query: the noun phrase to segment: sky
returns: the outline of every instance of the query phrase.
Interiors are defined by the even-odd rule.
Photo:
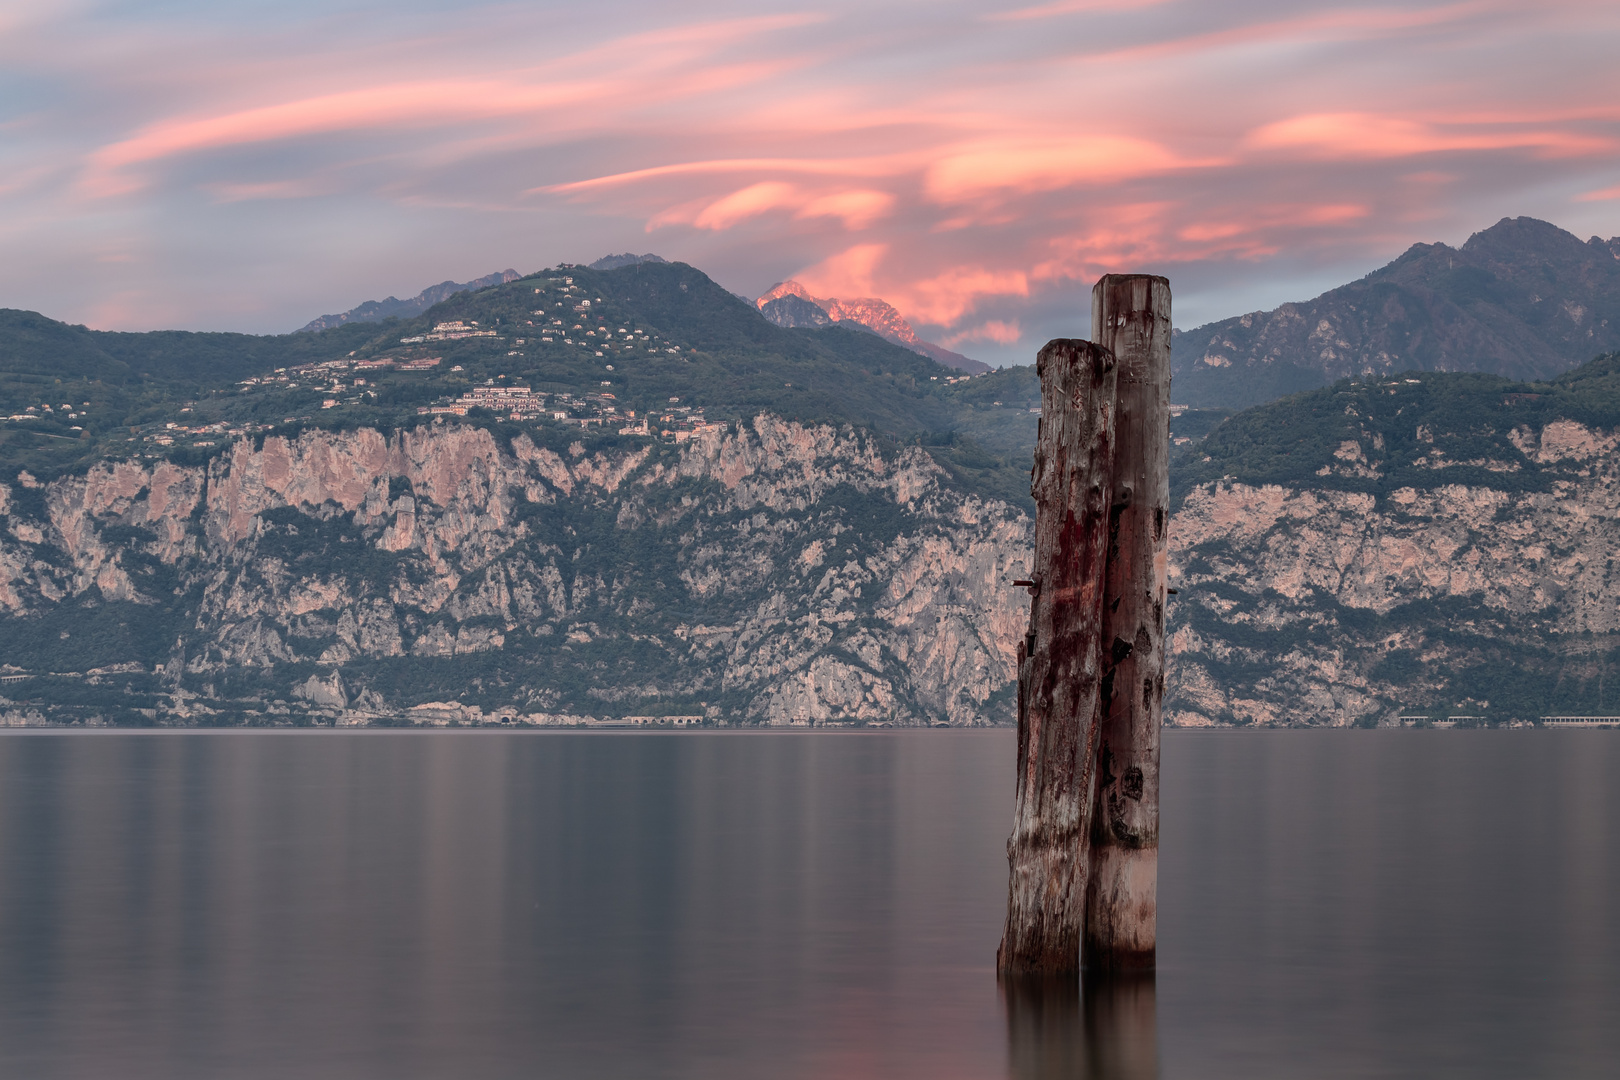
[[[1160,272],[1172,280],[1175,324],[1184,327],[1309,297],[1371,271],[1418,241],[1456,244],[1505,216],[1539,216],[1583,237],[1620,235],[1620,4],[1582,0],[1344,3],[1303,0],[1055,0],[1046,3],[834,2],[359,3],[0,0],[0,303],[103,329],[181,328],[280,333],[362,302],[511,267],[523,272],[630,250],[688,262],[749,297],[791,276],[819,296],[887,298],[928,338],[996,364],[1028,361],[1047,338],[1088,333],[1090,285],[1104,272]]]

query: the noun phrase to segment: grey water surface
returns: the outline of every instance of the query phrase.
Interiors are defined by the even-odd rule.
[[[1165,732],[1158,978],[1102,985],[998,987],[992,965],[1004,909],[1013,745],[1011,732],[753,733],[360,732],[16,733],[0,736],[0,1077],[276,1078],[1189,1077],[1594,1077],[1615,1075],[1620,1057],[1620,731],[1399,731]]]

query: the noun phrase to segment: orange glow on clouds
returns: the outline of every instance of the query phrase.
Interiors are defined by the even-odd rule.
[[[1438,125],[1401,117],[1360,113],[1339,113],[1300,116],[1265,125],[1249,136],[1247,144],[1260,149],[1298,149],[1328,157],[1402,158],[1447,151],[1532,149],[1546,155],[1611,155],[1618,147],[1614,138],[1589,136],[1566,131],[1551,130],[1445,131]]]
[[[1025,193],[1047,191],[1082,184],[1101,184],[1215,163],[1185,161],[1163,146],[1142,139],[1107,135],[1079,135],[1066,138],[1031,140],[991,140],[953,149],[928,171],[925,189],[931,198],[948,203],[969,201],[998,192]]]
[[[814,295],[836,298],[859,298],[877,295],[877,267],[887,252],[889,245],[880,243],[868,243],[850,247],[792,275]]]
[[[941,0],[923,20],[834,0],[806,13],[720,18],[701,1],[685,8],[606,0],[592,10],[469,4],[332,12],[292,7],[157,15],[121,22],[90,7],[38,5],[0,40],[8,72],[36,87],[75,87],[6,118],[8,175],[0,181],[10,255],[1,302],[127,325],[194,306],[193,322],[248,312],[284,329],[336,305],[509,265],[527,269],[647,243],[748,293],[793,276],[819,296],[884,297],[933,338],[1020,356],[1048,335],[1050,311],[1072,312],[1096,273],[1137,269],[1176,274],[1178,313],[1195,307],[1200,288],[1290,296],[1300,267],[1339,266],[1355,277],[1417,240],[1457,240],[1505,215],[1531,213],[1588,233],[1619,234],[1620,7],[1581,0],[1378,3],[1254,0],[1051,0],[997,11]],[[110,230],[139,263],[99,263]],[[250,283],[238,272],[244,259],[266,276]]]
[[[825,218],[840,220],[846,229],[861,230],[888,213],[896,202],[894,196],[882,191],[853,189],[821,193],[806,190],[795,184],[774,181],[758,183],[731,193],[700,208],[687,204],[671,208],[656,216],[649,223],[649,229],[676,224],[688,224],[699,229],[721,231],[776,210],[792,211],[792,217],[798,220]]]
[[[999,344],[1008,345],[1018,342],[1023,335],[1023,330],[1017,321],[988,320],[980,324],[948,336],[940,343],[949,348],[955,348],[960,345],[971,342],[994,342]]]

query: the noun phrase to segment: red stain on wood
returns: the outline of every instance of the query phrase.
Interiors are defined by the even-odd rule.
[[[1153,968],[1155,958],[1160,720],[1162,709],[1167,562],[1170,293],[1167,279],[1145,275],[1107,275],[1093,292],[1093,343],[1062,338],[1048,343],[1037,357],[1044,401],[1030,489],[1037,505],[1030,628],[1019,650],[1017,793],[1014,828],[1008,844],[1010,871],[1008,915],[996,965],[1003,975],[1073,974],[1083,965],[1098,972]]]
[[[1060,338],[1045,345],[1036,360],[1042,383],[1043,409],[1032,474],[1032,490],[1037,506],[1033,592],[1029,630],[1019,652],[1018,776],[1014,830],[1008,844],[1010,871],[1008,915],[997,963],[999,972],[1010,974],[1057,974],[1077,970],[1084,919],[1087,862],[1084,847],[1090,824],[1101,700],[1102,658],[1099,651],[1114,431],[1116,366],[1111,353],[1088,342]]]

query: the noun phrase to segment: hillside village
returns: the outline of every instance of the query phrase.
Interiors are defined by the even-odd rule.
[[[455,296],[466,315],[443,315],[389,334],[383,322],[375,339],[342,356],[273,368],[173,404],[166,412],[130,423],[110,440],[147,459],[182,450],[210,451],[235,440],[305,427],[397,422],[404,418],[494,420],[540,430],[571,430],[678,443],[740,419],[726,408],[717,417],[712,403],[694,399],[690,391],[650,396],[638,383],[654,364],[662,373],[708,355],[691,340],[647,324],[643,316],[586,285],[586,278],[560,271],[502,284],[506,296],[528,298],[519,310],[490,311],[486,293]],[[78,421],[90,412],[91,402],[78,407],[38,403],[9,418],[12,422]],[[936,367],[923,379],[945,391],[976,377]],[[1028,401],[994,401],[984,405],[1025,411]],[[77,424],[52,438],[83,432]]]

